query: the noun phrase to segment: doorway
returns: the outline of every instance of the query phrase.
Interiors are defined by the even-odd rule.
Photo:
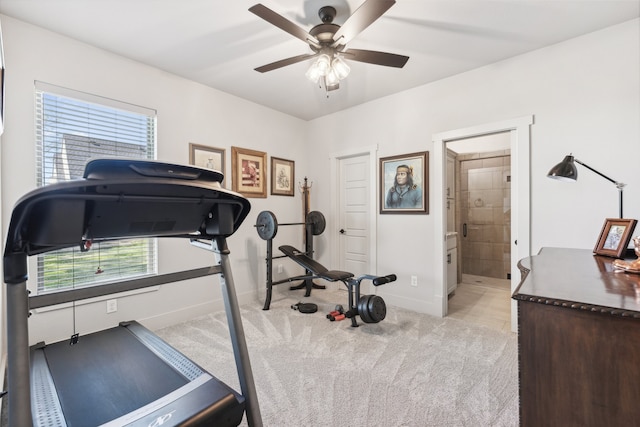
[[[453,173],[448,175],[447,188],[453,188],[451,205],[457,208],[447,218],[448,235],[454,230],[457,241],[456,260],[457,267],[456,278],[458,283],[448,295],[448,316],[469,321],[502,331],[510,331],[511,306],[510,299],[511,257],[511,160],[509,131],[479,137],[450,141],[446,145],[449,161],[454,163]]]
[[[433,135],[434,153],[433,176],[440,185],[434,185],[432,189],[434,200],[439,204],[439,208],[434,209],[435,236],[439,236],[434,241],[434,275],[440,285],[439,292],[433,296],[441,302],[440,315],[444,317],[448,311],[446,224],[446,165],[447,159],[446,142],[505,132],[509,133],[511,156],[511,183],[512,193],[511,204],[512,208],[511,223],[511,269],[510,292],[514,291],[519,281],[520,274],[517,265],[517,260],[530,256],[531,229],[530,222],[530,128],[533,123],[533,115],[449,131]],[[511,300],[511,330],[516,331],[517,321],[515,301]]]

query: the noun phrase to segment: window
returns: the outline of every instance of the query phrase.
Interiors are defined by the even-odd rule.
[[[58,182],[82,178],[86,162],[92,158],[107,157],[126,157],[148,159],[155,159],[156,111],[108,99],[36,82],[36,164],[38,186],[43,186]],[[156,258],[156,239],[132,239],[119,241],[96,243],[88,252],[80,252],[80,246],[38,255],[37,260],[37,288],[39,294],[48,292],[94,285],[150,274],[157,273]]]

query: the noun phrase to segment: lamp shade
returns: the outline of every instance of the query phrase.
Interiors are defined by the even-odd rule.
[[[563,161],[554,166],[549,172],[547,176],[554,179],[561,180],[565,181],[576,180],[578,175],[576,166],[574,162],[574,157],[571,155],[566,155]]]

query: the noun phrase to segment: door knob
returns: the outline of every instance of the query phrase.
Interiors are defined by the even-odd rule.
[[[344,229],[340,229],[339,232],[341,234],[345,234],[345,230]]]

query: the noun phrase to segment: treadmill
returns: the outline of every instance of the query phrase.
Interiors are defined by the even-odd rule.
[[[7,371],[9,425],[13,427],[40,426],[54,427],[61,426],[238,426],[246,413],[248,426],[261,426],[262,422],[231,270],[226,239],[236,231],[250,211],[250,202],[240,194],[221,188],[223,174],[208,169],[151,161],[127,159],[97,159],[87,163],[82,179],[50,185],[32,191],[19,200],[12,213],[3,260],[6,287],[8,364]],[[220,281],[241,390],[240,394],[220,381],[137,322],[124,322],[112,328],[62,342],[29,346],[28,325],[29,310],[197,277],[220,273]],[[29,297],[27,286],[27,260],[29,256],[75,246],[87,251],[91,243],[137,237],[165,237],[182,238],[198,247],[213,252],[216,263],[210,267]]]

